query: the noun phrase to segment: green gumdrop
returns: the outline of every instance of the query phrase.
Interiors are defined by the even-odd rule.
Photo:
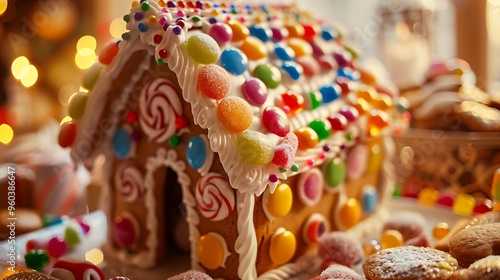
[[[202,33],[198,33],[193,35],[188,39],[187,44],[187,50],[190,57],[197,62],[203,64],[211,64],[215,62],[219,59],[220,53],[220,49],[217,43],[213,38],[206,34]]]
[[[263,81],[266,86],[273,89],[279,86],[282,78],[281,73],[279,69],[271,65],[261,65],[256,67],[253,73],[253,75]]]
[[[73,119],[78,120],[82,118],[85,112],[86,105],[88,100],[88,97],[86,93],[85,93],[80,92],[73,95],[69,103],[69,107],[68,108],[69,112],[69,116]]]
[[[319,120],[315,120],[310,123],[309,126],[311,128],[317,133],[319,140],[321,140],[325,139],[329,137],[331,133],[331,127],[329,122],[324,122]]]
[[[311,109],[314,109],[318,107],[322,104],[322,96],[320,94],[310,93],[311,103]]]
[[[29,268],[36,270],[40,272],[44,269],[42,268],[47,265],[49,261],[49,259],[48,255],[45,250],[32,250],[27,253],[26,253],[24,257],[26,265]]]
[[[251,131],[247,130],[242,133],[237,140],[238,150],[240,154],[244,160],[251,164],[260,165],[264,165],[270,163],[274,155],[274,151],[275,147],[270,138],[266,135],[262,133],[255,131]]]
[[[325,181],[329,187],[336,187],[340,185],[345,179],[346,174],[346,170],[345,165],[340,158],[336,158],[327,164],[324,170],[324,175]]]
[[[82,85],[85,89],[90,90],[92,90],[100,75],[102,68],[103,70],[103,66],[101,63],[97,62],[92,65],[86,72],[83,77]]]
[[[76,231],[76,230],[70,227],[67,227],[65,231],[65,236],[64,234],[65,239],[69,245],[71,247],[72,247],[80,243],[81,242],[79,234]]]

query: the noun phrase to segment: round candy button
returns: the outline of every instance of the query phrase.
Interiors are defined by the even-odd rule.
[[[115,133],[112,139],[112,143],[115,154],[118,158],[122,158],[126,157],[129,153],[132,145],[132,141],[130,136],[127,130],[120,128]]]
[[[270,64],[266,64],[264,65],[260,65],[255,68],[253,73],[254,77],[258,78],[263,81],[265,85],[269,88],[273,89],[278,87],[281,83],[282,78],[280,70],[274,66]]]
[[[324,180],[321,171],[317,168],[313,168],[301,174],[298,180],[297,186],[297,190],[299,199],[304,205],[309,206],[313,206],[317,204],[320,200],[322,196],[324,184]]]
[[[244,73],[247,69],[248,65],[248,59],[246,55],[240,50],[235,48],[228,48],[223,51],[220,58],[220,62],[223,68],[232,74],[236,75],[240,75]]]
[[[328,185],[332,191],[335,187],[339,186],[345,180],[346,170],[345,165],[342,160],[341,158],[335,158],[326,165],[324,171],[324,176],[327,187]]]
[[[265,102],[267,98],[267,88],[264,83],[260,80],[256,78],[251,78],[247,80],[242,84],[241,88],[243,95],[247,101],[251,104],[255,106],[260,106],[265,103]]]
[[[293,200],[293,196],[292,191],[287,184],[279,184],[275,190],[272,194],[266,192],[265,202],[266,200],[266,208],[269,213],[274,217],[278,218],[282,218],[286,216],[292,208]]]
[[[197,244],[197,252],[198,258],[200,262],[205,268],[210,269],[216,269],[220,267],[224,267],[225,261],[229,253],[228,252],[226,243],[223,237],[216,233],[211,232],[200,237]]]
[[[358,200],[354,198],[349,198],[346,202],[341,208],[339,212],[339,219],[341,224],[346,228],[350,228],[357,224],[361,219],[362,217],[362,209],[360,204]]]
[[[250,60],[258,60],[267,57],[267,50],[263,42],[258,39],[254,37],[247,37],[243,42],[239,48]]]
[[[114,221],[113,230],[113,234],[114,240],[117,246],[121,248],[127,248],[135,244],[139,236],[139,228],[137,220],[129,213],[127,212],[119,216],[117,216]]]
[[[201,168],[204,164],[206,159],[207,153],[207,147],[205,142],[202,137],[198,136],[193,136],[188,140],[186,148],[186,154],[187,160],[189,164],[192,168],[197,169]]]
[[[227,25],[227,24],[218,22],[213,24],[210,28],[209,33],[219,44],[223,44],[231,41],[233,32],[231,28]]]
[[[269,251],[271,260],[276,264],[282,264],[286,263],[291,260],[295,253],[296,249],[296,239],[293,233],[284,229],[285,228],[278,228],[271,239],[270,244]]]
[[[317,243],[322,236],[327,232],[329,232],[329,225],[327,219],[322,215],[318,213],[313,213],[308,219],[304,225],[303,230],[303,236],[304,240],[308,243]]]

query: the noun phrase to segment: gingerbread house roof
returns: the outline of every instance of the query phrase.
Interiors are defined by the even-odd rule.
[[[87,73],[84,80],[91,90],[86,108],[92,108],[91,114],[86,114],[78,123],[78,131],[71,155],[78,161],[87,161],[99,154],[99,148],[87,151],[83,142],[88,141],[88,132],[98,128],[104,106],[102,101],[108,94],[110,83],[119,73],[133,53],[139,50],[147,50],[159,66],[170,68],[176,74],[184,100],[191,105],[194,123],[207,130],[211,149],[218,154],[232,186],[242,192],[261,194],[269,185],[272,191],[280,180],[299,173],[335,157],[340,150],[353,144],[358,139],[374,136],[394,127],[400,118],[395,94],[381,90],[375,77],[358,66],[356,51],[345,44],[338,29],[321,21],[294,5],[239,5],[201,1],[150,1],[133,1],[130,13],[124,16],[129,32],[125,33],[122,41],[107,47],[100,54],[100,62]],[[183,133],[175,123],[180,101],[175,98],[153,100],[152,93],[151,99],[141,101],[139,117],[143,131],[151,141],[166,141],[173,136]],[[119,98],[126,100],[140,77],[132,72],[127,85]],[[117,125],[118,117],[113,117],[108,123],[105,133],[107,138]],[[148,71],[152,60],[138,63],[137,72]],[[118,103],[113,109],[117,115],[124,106]],[[103,62],[109,64],[101,71]]]

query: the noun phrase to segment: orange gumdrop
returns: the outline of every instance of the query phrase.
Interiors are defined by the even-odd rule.
[[[229,92],[231,87],[231,83],[229,75],[223,68],[219,66],[214,64],[210,64],[203,67],[198,73],[197,86],[201,93],[206,96],[213,99],[219,100],[225,97]]]
[[[298,128],[294,133],[298,139],[298,148],[301,150],[307,150],[314,147],[318,144],[319,140],[318,134],[311,128],[309,127]]]
[[[109,65],[117,54],[119,50],[119,48],[116,42],[108,42],[103,48],[100,52],[98,58],[99,62],[103,64],[104,65]]]
[[[267,55],[267,50],[263,42],[261,41],[255,37],[247,37],[244,41],[242,45],[240,46],[240,50],[251,60],[258,60],[266,57]]]
[[[241,98],[233,96],[229,96],[221,100],[217,108],[217,116],[219,121],[228,131],[232,133],[236,133],[241,132],[249,128],[252,123],[253,119],[253,114],[250,105],[245,101]]]
[[[244,25],[237,21],[231,20],[225,23],[231,28],[231,29],[233,33],[232,39],[232,42],[237,42],[245,40],[249,35],[250,33],[249,29]]]

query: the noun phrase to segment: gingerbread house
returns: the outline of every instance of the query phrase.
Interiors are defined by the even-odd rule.
[[[172,213],[183,214],[189,226],[191,264],[194,269],[205,271],[215,278],[235,279],[288,278],[301,266],[290,265],[313,252],[319,237],[327,231],[352,229],[375,212],[388,191],[391,178],[383,175],[391,168],[386,156],[391,149],[386,136],[405,127],[406,119],[402,117],[397,95],[381,87],[374,75],[358,66],[356,50],[345,43],[339,30],[292,5],[240,5],[202,1],[133,1],[130,13],[124,16],[129,32],[123,34],[123,40],[106,45],[99,55],[99,60],[84,77],[83,85],[90,92],[74,94],[69,105],[71,121],[62,125],[59,140],[62,146],[71,146],[72,158],[91,167],[97,155],[104,155],[103,203],[109,218],[109,243],[118,257],[125,263],[148,267],[162,262],[167,248],[167,237],[173,231]],[[182,195],[182,203],[171,198]]]

